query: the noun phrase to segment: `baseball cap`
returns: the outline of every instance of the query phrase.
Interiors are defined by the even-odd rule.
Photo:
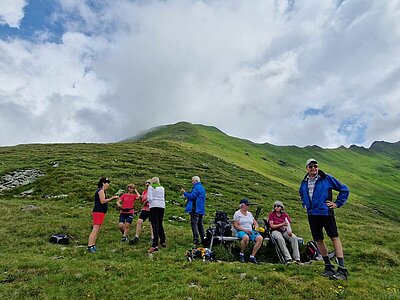
[[[319,163],[315,160],[316,159],[311,158],[307,160],[306,163],[306,167],[310,164],[312,163],[317,164]]]
[[[250,205],[250,203],[248,199],[245,198],[240,200],[240,204],[243,204]]]

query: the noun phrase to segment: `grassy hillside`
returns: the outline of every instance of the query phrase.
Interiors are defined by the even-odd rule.
[[[398,299],[400,278],[398,253],[400,230],[399,226],[400,208],[398,203],[400,158],[399,144],[377,142],[369,149],[357,147],[330,149],[315,147],[282,147],[266,144],[260,145],[227,136],[216,128],[185,123],[161,127],[138,138],[114,144],[78,144],[24,145],[0,148],[0,176],[19,169],[35,168],[46,172],[35,183],[5,192],[0,198],[0,298],[19,299],[23,298],[114,299],[125,297],[180,299],[338,299]],[[238,208],[237,201],[246,196],[261,206],[266,217],[274,200],[282,200],[293,218],[295,232],[306,240],[311,239],[305,214],[299,204],[297,188],[305,172],[304,161],[311,156],[317,159],[323,170],[334,175],[351,188],[351,198],[336,214],[345,250],[346,260],[351,276],[348,282],[336,282],[320,277],[321,262],[305,266],[285,266],[273,263],[273,249],[265,249],[260,254],[261,265],[239,264],[222,249],[214,248],[227,262],[207,264],[199,261],[189,264],[183,255],[191,246],[191,235],[189,221],[177,222],[176,217],[188,218],[183,212],[183,203],[178,190],[183,186],[189,189],[191,176],[197,175],[201,177],[207,190],[207,221],[212,218],[215,210],[226,210],[230,216]],[[158,176],[166,189],[167,203],[165,219],[168,247],[151,258],[147,256],[149,229],[145,226],[140,243],[134,246],[122,244],[117,230],[118,212],[111,206],[98,241],[99,252],[94,255],[86,254],[85,247],[91,228],[90,215],[95,187],[99,176],[108,176],[112,181],[109,193],[113,194],[132,181],[139,185],[151,176]],[[62,247],[48,243],[48,238],[65,224],[76,240],[71,245]],[[20,193],[34,188],[31,198],[19,197]],[[28,205],[35,205],[39,209],[32,211],[20,210]],[[56,198],[60,195],[69,195],[65,198]]]

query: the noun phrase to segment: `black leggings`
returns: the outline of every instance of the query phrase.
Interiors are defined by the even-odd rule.
[[[153,230],[153,235],[154,237],[152,247],[157,247],[158,245],[158,239],[160,242],[160,244],[165,244],[166,240],[165,234],[163,226],[164,208],[156,207],[152,208],[150,208],[151,218],[151,222]]]

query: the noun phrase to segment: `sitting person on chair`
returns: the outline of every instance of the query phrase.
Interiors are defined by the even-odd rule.
[[[272,232],[272,236],[277,242],[282,252],[286,262],[289,263],[296,262],[300,264],[300,258],[298,242],[296,235],[292,233],[290,224],[291,220],[288,214],[284,210],[284,206],[282,202],[276,201],[273,206],[273,211],[269,215],[268,221]],[[293,260],[290,254],[286,245],[286,240],[290,243],[293,253]]]
[[[241,199],[240,202],[240,210],[236,211],[233,217],[234,223],[234,227],[237,231],[237,235],[241,240],[240,258],[240,262],[244,263],[245,259],[244,252],[250,240],[251,240],[255,243],[252,252],[250,256],[250,262],[257,264],[258,263],[255,256],[262,244],[263,239],[261,235],[252,228],[253,224],[256,230],[258,227],[258,223],[254,218],[251,212],[248,211],[250,203],[248,199]]]

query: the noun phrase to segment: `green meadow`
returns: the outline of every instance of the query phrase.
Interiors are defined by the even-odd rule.
[[[347,148],[325,149],[315,146],[301,148],[293,146],[280,147],[269,144],[257,144],[229,136],[215,128],[181,122],[174,125],[162,126],[149,133],[117,143],[107,144],[34,144],[0,148],[0,178],[13,171],[35,168],[45,173],[33,183],[4,191],[0,198],[0,299],[278,299],[400,299],[400,226],[400,143],[375,142],[369,149],[354,146]],[[335,176],[350,187],[350,197],[346,205],[335,211],[340,234],[344,246],[346,263],[350,275],[348,281],[332,281],[319,275],[324,266],[321,261],[302,266],[279,264],[272,248],[264,247],[259,252],[260,265],[242,264],[237,261],[237,245],[233,246],[232,255],[222,246],[214,247],[219,262],[188,261],[184,253],[190,249],[192,236],[188,217],[184,212],[184,202],[179,193],[181,186],[190,189],[192,175],[200,176],[207,191],[206,229],[217,210],[226,211],[231,218],[238,207],[239,199],[246,197],[263,209],[260,218],[268,216],[274,201],[282,200],[293,220],[293,231],[307,242],[311,239],[305,211],[301,207],[298,194],[298,187],[305,174],[305,162],[310,156],[318,160],[322,170]],[[132,245],[121,242],[115,203],[111,204],[97,242],[98,252],[92,255],[86,252],[86,242],[91,229],[91,212],[97,181],[102,175],[112,179],[108,195],[112,195],[133,181],[142,192],[145,179],[158,175],[166,191],[166,208],[164,222],[168,246],[151,256],[147,255],[150,235],[147,220],[138,244]],[[50,235],[61,231],[63,225],[74,238],[69,245],[57,245],[49,243]],[[22,197],[21,193],[33,189],[31,196]],[[30,205],[36,206],[35,210],[25,210]]]

